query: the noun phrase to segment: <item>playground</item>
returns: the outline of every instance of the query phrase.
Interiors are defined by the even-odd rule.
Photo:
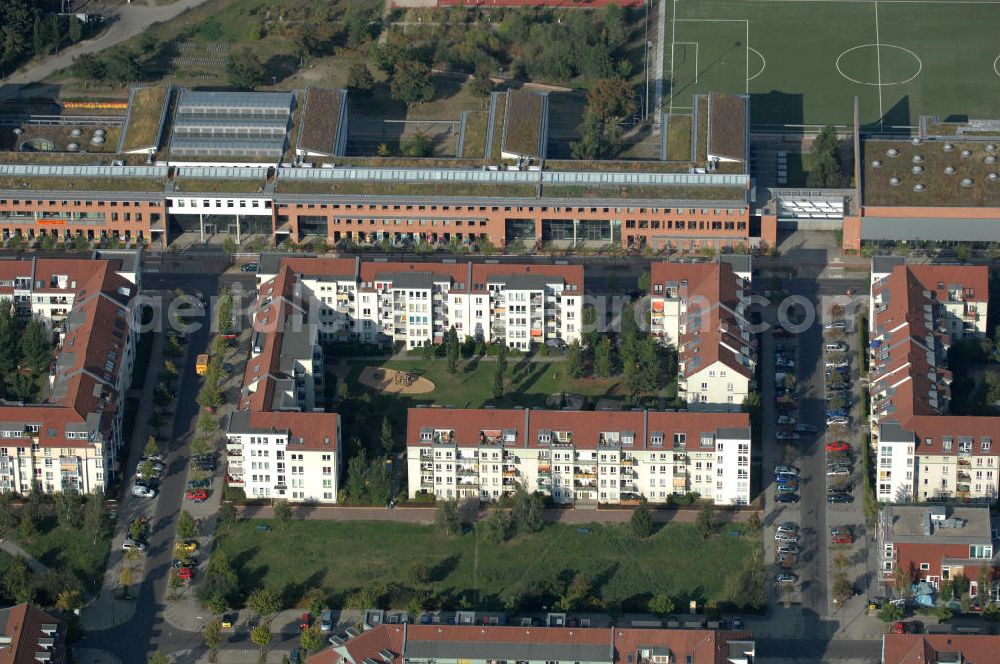
[[[420,376],[417,371],[401,370],[370,366],[366,366],[362,371],[358,379],[360,383],[368,387],[392,394],[423,394],[433,392],[435,388],[434,382]]]

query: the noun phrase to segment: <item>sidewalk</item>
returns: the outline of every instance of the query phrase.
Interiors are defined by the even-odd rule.
[[[425,524],[433,523],[436,512],[436,507],[398,507],[391,509],[380,507],[330,506],[292,506],[292,519],[338,520],[343,521],[389,521]],[[632,517],[632,509],[545,509],[542,514],[546,522],[572,524],[601,523],[627,523]],[[652,509],[653,521],[657,523],[695,523],[700,509],[694,508],[663,510]],[[273,509],[269,506],[242,506],[237,508],[241,519],[273,519]],[[716,513],[718,523],[742,522],[749,519],[752,510],[738,511],[719,509]],[[486,519],[489,510],[480,510],[476,520]]]
[[[150,500],[134,498],[126,492],[118,510],[118,517],[115,524],[110,546],[111,550],[100,591],[97,597],[81,610],[80,618],[82,627],[88,631],[97,631],[111,628],[129,621],[135,613],[136,601],[115,599],[116,592],[120,589],[119,574],[120,564],[124,558],[121,543],[133,518],[138,515],[153,516],[157,498]],[[163,362],[164,334],[154,333],[148,366],[132,433],[127,464],[123,469],[123,484],[128,484],[138,464],[148,436],[147,424],[152,413],[152,399],[159,377],[159,368]],[[132,585],[137,588],[141,583],[144,569]]]
[[[0,549],[14,557],[19,557],[24,559],[31,570],[35,573],[40,575],[44,575],[50,572],[49,568],[33,557],[30,554],[15,543],[5,539],[0,539]]]

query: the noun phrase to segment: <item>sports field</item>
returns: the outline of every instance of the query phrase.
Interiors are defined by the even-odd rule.
[[[920,115],[996,117],[1000,112],[1000,42],[995,35],[1000,22],[1000,0],[664,0],[666,15],[664,78],[672,83],[664,94],[665,111],[676,113],[690,112],[692,94],[713,91],[750,94],[753,127],[764,130],[779,125],[847,124],[852,121],[853,99],[858,96],[862,123],[887,129],[916,125]]]

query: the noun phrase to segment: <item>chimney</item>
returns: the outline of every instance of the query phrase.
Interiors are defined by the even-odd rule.
[[[927,537],[931,536],[932,532],[931,519],[931,515],[930,511],[925,511],[922,515],[922,523],[923,535]]]

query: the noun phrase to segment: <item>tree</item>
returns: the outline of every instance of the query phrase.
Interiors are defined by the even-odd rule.
[[[595,375],[601,378],[610,378],[614,373],[614,363],[612,343],[610,337],[604,336],[597,344],[595,350],[594,371]]]
[[[725,599],[738,608],[760,609],[766,605],[768,590],[768,577],[767,572],[759,553],[755,553],[746,559],[743,566],[739,571],[727,578],[725,593]]]
[[[7,534],[18,526],[18,519],[13,509],[12,495],[8,492],[2,492],[0,495],[0,533]]]
[[[449,372],[453,374],[457,372],[457,366],[460,350],[460,346],[456,329],[453,324],[448,331],[447,342],[447,359]]]
[[[372,460],[367,473],[367,498],[370,503],[376,505],[386,505],[390,502],[392,491],[392,480],[390,472],[390,466],[386,457],[377,457]]]
[[[902,609],[895,604],[887,601],[880,610],[878,614],[879,619],[886,623],[893,623],[902,619],[903,615]]]
[[[993,580],[991,570],[988,565],[980,565],[977,581],[977,594],[981,605],[989,601],[993,594]]]
[[[77,43],[82,37],[82,22],[74,16],[70,16],[68,23],[68,38],[71,43]]]
[[[714,533],[717,527],[715,509],[711,503],[706,503],[699,512],[696,523],[696,528],[699,534],[705,539],[709,539]]]
[[[24,558],[20,556],[15,556],[11,560],[2,578],[2,583],[5,593],[10,597],[14,599],[16,603],[33,602],[36,595],[36,587],[33,573]]]
[[[854,587],[845,574],[842,572],[836,575],[833,587],[833,599],[836,604],[842,605],[854,595]]]
[[[147,660],[148,664],[172,664],[171,658],[165,654],[159,651],[156,651],[150,655]]]
[[[159,454],[160,452],[159,446],[154,435],[149,435],[146,442],[143,453],[144,457],[148,458]]]
[[[371,72],[363,62],[355,62],[349,67],[346,84],[347,89],[353,94],[366,95],[370,94],[374,87],[374,79]]]
[[[387,415],[383,417],[380,434],[380,442],[387,456],[391,457],[394,446],[394,440],[391,422]]]
[[[276,500],[273,504],[272,508],[275,521],[281,529],[287,528],[292,517],[291,508],[287,500]]]
[[[178,536],[183,539],[190,539],[195,538],[198,534],[198,526],[191,514],[185,510],[180,513],[176,527]]]
[[[259,662],[263,664],[266,660],[267,649],[272,639],[272,634],[268,623],[261,623],[252,628],[250,636],[252,642],[260,647]]]
[[[319,651],[323,649],[325,645],[325,640],[320,632],[319,625],[315,624],[300,633],[300,645],[307,653],[311,654]]]
[[[19,335],[11,313],[12,303],[9,298],[1,298],[0,303],[0,375],[8,376],[14,372],[18,363],[17,352],[18,346],[17,342]],[[1000,331],[1000,325],[997,330]]]
[[[827,125],[817,135],[812,144],[813,164],[807,176],[807,186],[812,187],[839,187],[841,183],[841,166],[838,149],[838,139],[833,125]]]
[[[676,606],[674,600],[668,595],[664,593],[660,593],[651,598],[648,605],[648,610],[652,613],[657,615],[664,616],[671,614],[676,610]]]
[[[643,539],[647,538],[653,533],[653,527],[652,516],[647,498],[644,495],[640,500],[639,504],[634,508],[631,518],[631,526],[633,534],[638,538]]]
[[[574,379],[582,377],[584,372],[583,351],[579,341],[575,340],[567,346],[567,375]]]
[[[156,474],[156,469],[151,460],[144,460],[138,465],[138,470],[143,481],[148,482],[154,478]]]
[[[496,545],[502,544],[508,537],[510,530],[511,521],[509,515],[503,510],[494,508],[485,522],[483,522],[483,531],[487,542]]]
[[[218,650],[221,644],[221,621],[216,618],[206,623],[202,631],[203,639],[206,647],[209,651],[209,662],[215,663]]]
[[[227,64],[227,73],[231,84],[237,88],[248,89],[252,90],[265,81],[266,77],[265,67],[257,55],[249,49],[244,49],[232,54]]]
[[[94,541],[102,537],[108,526],[108,521],[107,514],[104,507],[104,495],[102,489],[96,489],[93,493],[88,496],[86,502],[84,512],[84,525],[86,532],[93,533]],[[0,504],[0,512],[4,511]]]
[[[370,10],[351,7],[346,13],[344,17],[344,27],[346,35],[346,44],[349,49],[356,50],[362,46],[373,37],[372,21],[375,17]]]
[[[894,571],[894,587],[898,597],[905,597],[909,590],[912,582],[909,571],[903,564],[896,564]]]
[[[277,612],[280,608],[278,600],[274,593],[269,590],[263,588],[259,588],[250,593],[246,601],[246,607],[262,618],[268,616]]]
[[[424,561],[416,560],[411,563],[407,569],[407,579],[411,586],[421,586],[427,583],[430,578],[430,570]]]
[[[953,613],[949,607],[944,605],[938,607],[934,612],[938,619],[940,623],[944,623],[949,621],[953,617]]]
[[[440,503],[437,508],[435,516],[435,525],[442,534],[448,536],[458,535],[461,531],[461,524],[458,512],[456,500],[447,500]]]
[[[39,320],[33,319],[26,324],[22,334],[20,345],[21,352],[24,359],[24,363],[36,376],[48,370],[52,357],[52,347],[51,334],[45,324]]]
[[[571,580],[562,596],[557,603],[558,609],[563,612],[573,612],[581,609],[591,594],[591,582],[588,576],[582,573],[577,573]]]
[[[79,589],[65,589],[58,594],[56,601],[56,608],[64,612],[71,612],[83,607],[83,600]]]
[[[612,122],[617,123],[632,117],[635,113],[636,107],[634,90],[625,80],[617,77],[615,78],[599,80],[587,94],[587,112],[591,113],[603,123]]]
[[[512,519],[514,527],[519,534],[533,533],[541,530],[544,525],[542,498],[536,494],[528,492],[523,484],[516,484],[513,498]]]
[[[503,397],[505,388],[504,381],[504,372],[503,367],[499,361],[497,363],[494,374],[493,393],[493,397],[498,399]]]
[[[430,68],[424,63],[416,60],[408,59],[397,62],[393,70],[390,82],[390,97],[410,105],[416,105],[434,98],[435,90],[431,77]]]
[[[367,487],[369,466],[364,448],[360,448],[356,454],[348,461],[348,466],[345,484],[345,490],[349,501],[360,503],[365,502]]]
[[[224,289],[221,294],[217,306],[217,311],[218,329],[220,334],[226,335],[233,331],[233,316],[235,304],[232,292],[228,289]]]
[[[489,97],[494,88],[494,84],[489,74],[488,67],[477,67],[476,72],[471,81],[471,91],[478,97],[484,98]]]
[[[220,504],[217,517],[217,523],[219,528],[224,531],[228,531],[234,525],[238,522],[239,517],[235,505],[231,502],[225,501]]]
[[[79,494],[74,489],[68,489],[56,493],[54,498],[58,522],[61,528],[74,530],[80,527],[82,520],[81,507],[82,507]]]

